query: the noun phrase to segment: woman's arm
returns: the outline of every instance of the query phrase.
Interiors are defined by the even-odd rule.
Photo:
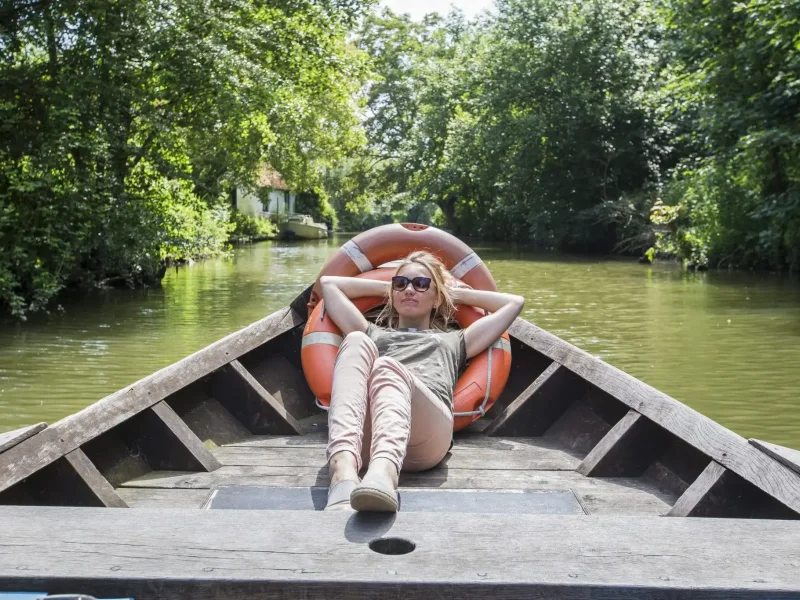
[[[521,312],[525,301],[523,297],[516,295],[497,292],[475,290],[464,287],[458,287],[449,289],[455,303],[474,306],[492,313],[480,319],[468,327],[464,334],[466,347],[467,359],[472,358],[490,346],[500,338]]]
[[[368,326],[368,322],[360,311],[349,299],[373,296],[387,297],[390,283],[371,279],[334,276],[323,276],[320,281],[325,311],[342,331],[345,336],[354,331],[365,332]]]

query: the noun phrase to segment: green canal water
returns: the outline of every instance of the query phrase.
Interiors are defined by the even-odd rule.
[[[629,260],[581,259],[518,254],[508,250],[476,246],[502,289],[526,297],[525,318],[669,394],[742,435],[800,448],[800,281],[777,276],[736,273],[687,273],[673,265],[644,266]],[[25,323],[0,322],[0,432],[38,421],[52,423],[137,380],[288,304],[315,278],[325,261],[346,238],[297,243],[267,242],[237,249],[231,258],[205,261],[167,272],[161,288],[137,291],[110,290],[64,299],[65,312],[34,318]]]

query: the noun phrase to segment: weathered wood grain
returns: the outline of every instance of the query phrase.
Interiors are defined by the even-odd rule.
[[[630,410],[606,435],[583,460],[577,471],[586,476],[603,476],[607,477],[624,476],[640,476],[657,457],[665,451],[673,437],[634,410]]]
[[[666,516],[683,517],[692,516],[698,506],[707,496],[716,484],[720,482],[726,471],[724,467],[713,461],[711,461],[695,482],[693,482],[677,501],[673,507]]]
[[[154,413],[169,430],[179,444],[207,471],[214,471],[222,466],[210,451],[188,426],[165,401],[163,401],[152,406],[151,408]]]
[[[187,388],[187,393],[179,392],[180,396],[174,395],[166,400],[180,417],[203,443],[209,446],[218,446],[251,438],[252,434],[241,423],[214,398],[209,397],[201,387],[193,385]]]
[[[77,449],[64,456],[67,461],[101,504],[106,507],[119,508],[127,508],[127,504],[119,497],[107,479],[103,476],[92,462],[81,449]],[[63,489],[64,496],[74,493],[72,489]]]
[[[421,473],[402,473],[400,479],[401,487],[456,489],[521,489],[555,491],[572,490],[589,514],[665,514],[676,500],[676,496],[659,491],[635,478],[587,478],[572,471],[463,469],[448,469],[444,466]],[[209,489],[215,485],[256,485],[298,487],[328,486],[328,467],[224,466],[213,473],[153,472],[125,483],[124,487],[170,488],[183,489]]]
[[[312,600],[407,598],[480,599],[600,599],[786,599],[800,592],[800,524],[713,519],[607,518],[551,515],[481,515],[480,519],[466,519],[460,514],[403,513],[387,518],[361,518],[349,514],[306,511],[185,511],[146,509],[126,511],[56,508],[9,507],[0,510],[0,585],[1,589],[76,588],[99,597],[132,596],[139,600],[279,599],[300,597]],[[369,542],[385,536],[413,541],[416,550],[401,556],[389,556],[370,551]]]
[[[302,419],[321,410],[315,405],[314,396],[307,383],[299,363],[302,338],[302,328],[298,327],[277,339],[241,357],[239,361],[268,392],[296,419]],[[299,364],[294,364],[295,359]]]
[[[752,445],[779,462],[783,464],[800,475],[800,451],[752,438],[751,438],[747,441]]]
[[[287,435],[251,435],[246,439],[224,444],[225,447],[250,447],[273,448],[326,448],[328,441],[328,434],[325,430],[320,432],[309,433],[299,436],[293,434]]]
[[[483,469],[544,470],[574,470],[580,461],[574,457],[559,450],[532,445],[512,451],[485,447],[480,448],[461,446],[454,446],[443,461],[443,466],[449,470],[479,468]],[[326,464],[324,448],[276,447],[271,448],[259,447],[225,446],[214,449],[213,453],[216,459],[224,466],[286,466],[321,467]]]
[[[42,506],[113,507],[125,507],[124,503],[117,497],[113,489],[81,450],[77,450],[56,460],[4,492],[0,493],[0,504]]]
[[[509,451],[527,451],[532,446],[536,448],[558,451],[562,451],[561,446],[553,441],[538,437],[521,437],[505,438],[487,437],[481,433],[473,434],[462,431],[454,433],[454,448],[460,448],[491,449]],[[324,432],[307,433],[302,436],[269,436],[253,435],[248,438],[225,444],[225,447],[284,448],[325,448],[328,441],[328,435]]]
[[[281,403],[268,392],[264,388],[242,364],[235,360],[214,374],[212,381],[213,396],[252,433],[261,434],[301,434],[300,424],[286,409]]]
[[[530,323],[518,318],[509,330],[511,334],[549,357],[643,415],[671,433],[679,437],[723,466],[749,481],[796,512],[800,514],[800,478],[794,471],[772,459],[751,445],[743,438],[707,417],[633,377]]]
[[[630,434],[632,429],[639,420],[643,418],[640,414],[634,411],[630,411],[619,421],[612,428],[604,437],[590,452],[583,460],[576,470],[579,473],[586,476],[591,476],[596,472],[600,470],[604,464],[610,462],[609,455],[614,449],[619,447],[621,440]]]
[[[183,509],[200,509],[209,494],[209,490],[201,489],[169,489],[147,488],[132,488],[120,487],[115,492],[132,508],[160,508]]]
[[[47,423],[41,422],[36,424],[27,426],[11,431],[0,433],[0,453],[33,436],[43,430],[47,427]]]
[[[328,430],[327,413],[326,411],[320,411],[320,412],[300,420],[298,420],[300,431],[302,436],[323,432],[327,434]]]
[[[541,435],[564,411],[574,399],[573,391],[565,377],[565,371],[555,361],[496,417],[485,433],[490,436]]]
[[[512,337],[510,341],[512,358],[511,367],[506,385],[493,406],[488,410],[487,415],[492,419],[504,411],[510,403],[514,401],[540,375],[554,362],[536,350]],[[486,422],[484,417],[475,423]]]
[[[564,373],[569,373],[564,392],[567,398],[575,398],[553,424],[548,429],[542,436],[583,459],[593,447],[597,445],[617,421],[623,417],[627,409],[620,403],[603,392],[582,382],[578,377],[564,369]],[[616,403],[616,409],[609,410],[609,403]]]
[[[160,401],[191,383],[286,331],[302,323],[304,319],[290,309],[283,309],[214,343],[207,347],[111,395],[79,412],[56,423],[35,436],[20,443],[0,455],[0,491],[4,490],[90,440]]]
[[[112,486],[117,486],[126,481],[154,470],[171,470],[204,471],[220,466],[208,450],[166,403],[159,403],[135,415],[119,425],[84,444],[82,449]]]
[[[678,437],[668,434],[671,438],[667,447],[647,468],[641,475],[642,479],[651,481],[660,489],[667,489],[677,497],[684,493],[688,488],[700,475],[708,464],[710,458]]]

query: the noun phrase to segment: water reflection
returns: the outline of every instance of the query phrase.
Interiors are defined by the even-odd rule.
[[[687,273],[673,265],[642,266],[631,261],[528,256],[498,248],[476,246],[502,288],[526,296],[524,317],[675,397],[742,434],[800,448],[800,368],[800,283],[784,277],[736,273]],[[134,291],[107,290],[65,299],[66,313],[34,318],[25,324],[0,323],[0,432],[40,420],[52,422],[288,304],[313,280],[331,253],[345,240],[294,243],[268,242],[238,249],[232,257],[199,263],[167,273],[161,288]]]

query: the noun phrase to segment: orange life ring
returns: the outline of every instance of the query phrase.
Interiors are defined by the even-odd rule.
[[[490,291],[497,291],[496,285],[490,272],[475,252],[466,244],[454,236],[440,229],[431,226],[405,223],[401,224],[396,223],[373,228],[359,234],[343,245],[324,265],[313,287],[308,306],[309,316],[321,298],[320,279],[324,275],[345,276],[353,276],[373,270],[386,263],[404,258],[414,250],[427,250],[437,256],[454,277],[476,289]]]
[[[506,385],[510,373],[511,361],[511,349],[509,336],[506,331],[499,340],[491,347],[469,361],[469,365],[459,377],[454,393],[454,431],[462,429],[481,417],[493,405]],[[341,331],[330,318],[324,318],[324,302],[320,300],[315,307],[304,328],[301,352],[301,361],[306,380],[321,406],[328,407],[330,403],[334,362],[343,338]],[[485,315],[481,310],[466,305],[458,305],[454,317],[463,329]],[[364,313],[382,304],[385,300],[379,297],[366,297],[353,300],[354,305]],[[394,268],[381,268],[357,275],[361,277],[388,281],[394,273]]]

